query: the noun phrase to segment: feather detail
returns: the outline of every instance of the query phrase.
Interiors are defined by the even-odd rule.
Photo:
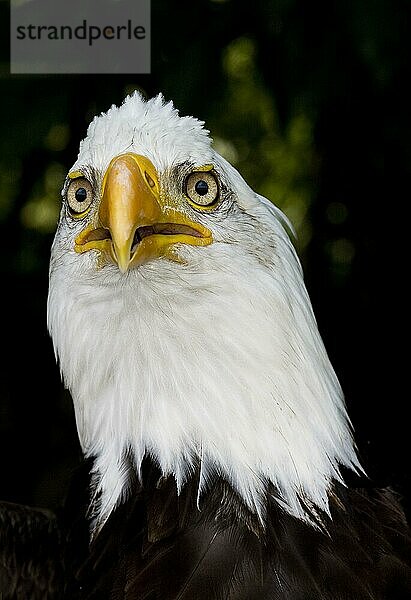
[[[297,600],[301,598],[314,598],[324,600],[398,600],[407,598],[411,591],[411,539],[397,498],[388,490],[348,489],[338,483],[334,485],[330,503],[331,517],[322,515],[327,524],[327,533],[281,511],[274,500],[269,503],[264,528],[226,481],[216,478],[203,498],[202,511],[196,510],[196,503],[199,469],[178,495],[174,477],[164,478],[152,461],[145,459],[142,469],[142,481],[136,485],[129,499],[115,511],[91,546],[89,555],[78,576],[82,600],[91,600],[109,597],[124,600],[222,600]]]
[[[60,598],[65,585],[64,552],[64,541],[60,526],[55,515],[49,511],[6,502],[0,502],[0,599],[5,600],[51,600]]]

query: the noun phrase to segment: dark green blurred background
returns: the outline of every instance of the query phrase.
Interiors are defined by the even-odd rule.
[[[171,2],[152,0],[152,74],[143,76],[9,76],[8,3],[0,0],[1,47],[0,78],[0,118],[1,335],[2,347],[0,390],[1,498],[31,504],[55,507],[62,501],[71,472],[80,458],[70,397],[62,388],[45,324],[49,251],[59,208],[59,190],[68,168],[73,164],[90,118],[138,87],[149,96],[161,91],[185,114],[192,114],[206,121],[218,148],[256,189],[279,205],[293,221],[299,235],[298,248],[305,268],[306,280],[323,337],[344,389],[363,464],[375,483],[392,486],[403,495],[409,510],[411,487],[408,463],[410,454],[408,403],[408,335],[405,330],[408,272],[408,209],[411,168],[410,70],[411,46],[409,1],[357,0],[307,2],[303,0],[204,0]]]

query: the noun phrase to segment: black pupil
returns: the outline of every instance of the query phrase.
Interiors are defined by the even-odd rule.
[[[87,191],[85,188],[81,187],[77,189],[75,193],[75,199],[80,203],[85,201],[87,197]]]
[[[207,183],[203,180],[200,180],[196,182],[195,186],[195,190],[198,195],[203,196],[207,194],[209,190],[209,187]]]

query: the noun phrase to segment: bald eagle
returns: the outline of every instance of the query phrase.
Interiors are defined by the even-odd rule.
[[[100,598],[154,600],[387,600],[411,598],[411,538],[401,506],[392,491],[372,489],[359,462],[341,387],[323,345],[303,279],[302,270],[289,234],[290,225],[279,209],[251,189],[237,171],[214,150],[205,124],[192,117],[183,117],[160,95],[146,102],[137,92],[93,120],[63,187],[61,213],[51,253],[48,307],[48,325],[64,382],[73,397],[78,435],[85,458],[83,471],[76,476],[65,509],[56,518],[3,504],[4,531],[26,529],[31,546],[41,543],[46,555],[42,560],[21,554],[11,565],[11,539],[3,543],[3,590],[33,589],[30,597]]]

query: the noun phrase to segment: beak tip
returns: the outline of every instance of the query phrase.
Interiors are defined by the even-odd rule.
[[[128,251],[126,257],[125,252],[123,252],[115,248],[114,243],[112,246],[112,257],[115,263],[122,274],[125,274],[128,270],[130,264],[129,253]]]

